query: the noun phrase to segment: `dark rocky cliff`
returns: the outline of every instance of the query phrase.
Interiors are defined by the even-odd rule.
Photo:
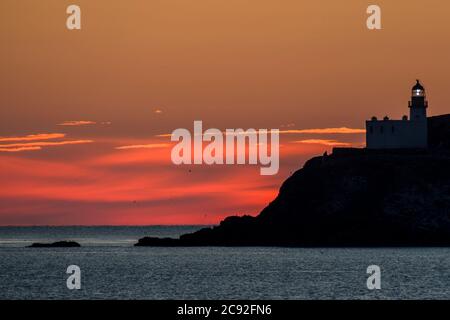
[[[450,245],[450,115],[429,118],[429,150],[401,150],[379,151],[361,149],[355,150],[336,151],[332,155],[313,158],[284,182],[277,197],[256,217],[228,217],[217,227],[203,229],[191,234],[186,234],[177,239],[142,238],[136,245],[149,246],[260,246],[446,246]]]
[[[434,150],[438,149],[443,150],[450,151],[450,114],[445,115],[437,116],[427,118],[428,119],[429,143],[430,148],[434,149]]]

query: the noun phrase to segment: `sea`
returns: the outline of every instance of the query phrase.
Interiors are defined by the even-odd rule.
[[[294,248],[272,247],[190,247],[169,248],[133,247],[138,239],[145,236],[174,237],[197,230],[203,226],[165,226],[105,227],[0,227],[0,299],[215,299],[248,299],[252,300],[265,299],[367,299],[450,299],[450,248]],[[61,240],[74,240],[82,245],[78,248],[27,248],[32,242],[52,242]],[[80,268],[80,289],[69,289],[67,285],[68,274],[66,268],[74,264]],[[379,289],[369,289],[368,283],[373,281],[370,265],[379,267]]]

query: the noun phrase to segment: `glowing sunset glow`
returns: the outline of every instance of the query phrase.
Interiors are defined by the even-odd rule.
[[[450,46],[447,14],[450,4],[437,0],[409,2],[380,0],[377,4],[383,8],[383,30],[368,31],[365,22],[367,3],[351,0],[344,6],[338,1],[285,0],[282,5],[275,1],[216,0],[118,1],[113,6],[106,0],[76,0],[83,11],[83,30],[68,31],[65,24],[67,2],[61,1],[1,0],[2,23],[0,32],[5,44],[0,53],[0,193],[0,225],[216,224],[226,216],[248,214],[255,215],[275,198],[282,182],[312,157],[331,151],[333,147],[362,147],[365,133],[364,123],[374,115],[401,119],[409,98],[411,81],[422,77],[430,90],[427,94],[433,102],[432,114],[448,113],[449,64]],[[279,172],[273,176],[260,176],[259,166],[243,165],[174,165],[171,160],[171,132],[179,128],[191,128],[195,120],[202,120],[205,128],[217,128],[224,133],[227,128],[280,129],[280,155]],[[418,33],[422,42],[417,45]]]

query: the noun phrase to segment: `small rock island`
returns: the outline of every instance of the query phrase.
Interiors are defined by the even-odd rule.
[[[27,247],[34,248],[50,248],[65,247],[63,248],[72,247],[80,247],[82,246],[78,243],[73,241],[57,241],[59,242],[47,243],[34,243]]]

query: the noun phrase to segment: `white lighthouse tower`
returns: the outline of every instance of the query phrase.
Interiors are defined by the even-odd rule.
[[[410,120],[417,121],[426,121],[427,117],[426,114],[426,110],[428,106],[428,103],[426,99],[426,95],[424,87],[421,85],[418,79],[416,85],[412,89],[412,97],[409,103],[410,113]]]

